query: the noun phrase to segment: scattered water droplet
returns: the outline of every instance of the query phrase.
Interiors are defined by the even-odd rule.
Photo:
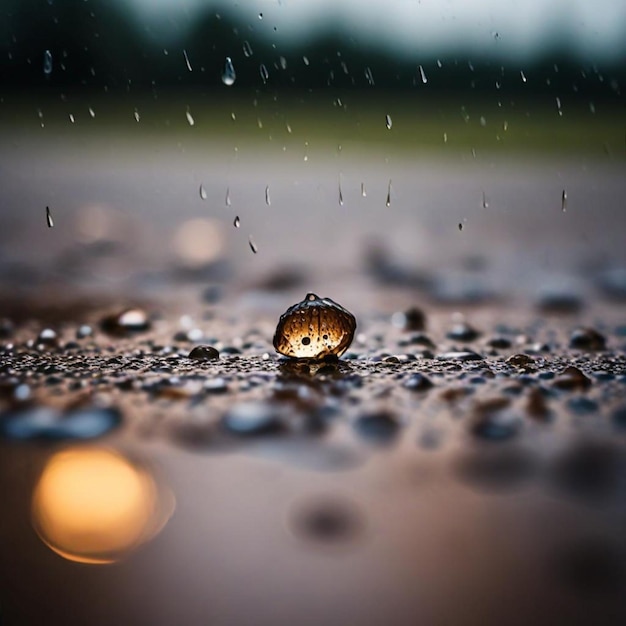
[[[200,198],[203,200],[206,200],[208,196],[203,184],[200,184],[199,191]]]
[[[521,72],[520,70],[520,74],[522,82],[526,83],[527,82],[527,78],[522,70]]]
[[[140,120],[140,115],[137,109],[135,107],[134,114],[134,118],[138,123]]]
[[[189,110],[190,109],[187,109],[186,114],[186,119],[190,126],[194,126],[195,122],[195,121]]]
[[[236,216],[233,222],[234,227],[236,228],[240,228],[240,220],[239,216]]]
[[[389,131],[392,127],[393,123],[391,118],[390,115],[387,114],[385,117],[386,127]]]
[[[45,50],[44,54],[43,67],[43,71],[45,76],[50,76],[52,72],[53,66],[53,59],[52,54],[50,50]]]
[[[482,207],[486,209],[487,208],[489,207],[489,204],[485,193],[483,189],[482,194]]]
[[[183,54],[187,68],[189,72],[192,72],[192,68],[186,51],[187,50],[183,49]]]
[[[69,114],[69,119],[71,123],[75,123],[75,118],[73,114]]]
[[[362,197],[366,197],[367,195],[366,189],[364,184],[362,181],[361,186],[361,195]]]
[[[388,186],[388,190],[386,200],[386,205],[388,208],[391,204],[391,193],[392,183],[391,179],[389,179]]]
[[[561,203],[561,207],[563,212],[566,212],[567,206],[567,193],[565,189],[562,190]]]
[[[266,83],[269,77],[269,74],[267,69],[265,65],[261,63],[259,70],[262,79],[264,84]]]
[[[233,85],[236,79],[236,73],[232,61],[230,57],[226,57],[224,69],[222,76],[222,82],[227,86]]]
[[[231,202],[230,193],[229,187],[227,187],[225,199],[225,204],[228,208],[229,207],[231,206]]]
[[[271,204],[270,193],[270,189],[268,184],[265,189],[265,199],[266,205],[270,206]]]
[[[307,66],[309,66],[309,60],[307,56],[303,56],[302,59],[303,59],[303,63]]]
[[[257,254],[258,252],[258,248],[250,235],[249,237],[249,246],[251,250],[254,254]]]
[[[253,55],[253,51],[250,44],[246,39],[243,43],[243,50],[244,56],[248,58]]]
[[[95,112],[92,107],[89,107],[88,110],[89,114],[92,119],[95,118]]]
[[[420,75],[421,80],[423,84],[426,84],[427,82],[427,76],[426,78],[425,72],[422,65],[419,65],[418,68]]]
[[[49,207],[47,205],[46,208],[46,215],[47,225],[50,229],[51,228],[55,225],[54,224]]]

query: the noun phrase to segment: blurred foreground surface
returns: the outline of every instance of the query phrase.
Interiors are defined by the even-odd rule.
[[[293,145],[276,138],[264,144],[165,135],[136,141],[122,133],[90,134],[7,131],[1,150],[0,274],[2,333],[0,352],[0,491],[4,505],[0,523],[0,614],[3,624],[381,624],[626,623],[626,266],[623,158],[596,149],[549,156],[455,149],[418,152],[364,145],[352,139]],[[340,363],[311,368],[281,361],[270,344],[279,315],[310,291],[331,297],[353,312],[359,321],[355,342]],[[135,305],[134,332],[103,319]],[[186,357],[198,343],[218,348],[220,360],[197,361]],[[45,206],[49,205],[55,227],[46,226]]]

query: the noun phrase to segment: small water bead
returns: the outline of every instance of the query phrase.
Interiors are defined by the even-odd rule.
[[[464,223],[459,222],[458,227],[459,231],[462,231],[464,227],[463,224]]]
[[[50,210],[48,206],[46,206],[46,219],[48,228],[53,228],[54,224]]]
[[[248,58],[253,55],[253,51],[250,44],[246,39],[243,43],[243,52],[245,57]]]
[[[267,69],[265,65],[261,63],[259,70],[262,79],[264,84],[268,81],[269,78],[269,74]]]
[[[522,70],[521,72],[520,70],[520,75],[522,82],[526,83],[527,82],[527,78]]]
[[[303,56],[302,59],[303,59],[303,63],[307,66],[309,66],[310,62],[307,56]]]
[[[364,183],[361,183],[361,196],[366,198],[367,194]]]
[[[88,110],[89,114],[92,119],[95,118],[95,110],[94,112],[93,108],[89,107]]]
[[[418,68],[420,75],[421,80],[423,84],[426,84],[427,82],[427,78],[426,76],[422,65],[419,65]]]
[[[263,14],[261,11],[258,15],[258,19],[261,20],[263,19]]]
[[[489,204],[485,193],[483,189],[482,194],[482,207],[486,209],[487,208],[489,207]]]
[[[249,246],[251,250],[254,254],[257,254],[258,252],[258,248],[250,235],[249,240]]]
[[[186,117],[187,121],[190,126],[194,126],[195,122],[195,121],[188,108],[186,112]]]
[[[69,114],[69,119],[71,123],[75,123],[75,118],[73,114]]]
[[[227,86],[232,86],[236,79],[236,73],[232,61],[230,57],[226,57],[224,69],[222,76],[222,82]]]
[[[215,360],[219,359],[220,355],[218,350],[211,346],[207,345],[198,345],[193,348],[189,353],[188,358],[198,360]]]
[[[229,186],[226,191],[225,200],[225,205],[228,207],[232,206],[231,205],[230,191]]]
[[[389,179],[388,186],[388,188],[386,200],[386,206],[389,207],[390,207],[391,203],[391,193],[392,183],[391,179]]]
[[[233,222],[234,227],[236,228],[240,228],[240,220],[239,216],[236,216]]]
[[[338,189],[338,201],[340,206],[343,206],[344,202],[343,197],[341,184],[341,180],[339,180]]]
[[[266,205],[270,206],[271,205],[270,190],[269,186],[266,186],[265,191],[265,199]]]
[[[208,196],[208,195],[205,188],[204,187],[202,183],[199,188],[199,193],[200,197],[202,200],[206,200]]]
[[[43,71],[45,76],[47,77],[51,75],[53,67],[53,59],[52,54],[50,50],[45,50],[44,54],[43,67]]]
[[[137,109],[135,107],[134,113],[133,113],[135,121],[138,122],[140,121],[140,115]]]
[[[393,123],[390,115],[387,114],[385,117],[386,128],[389,130],[391,130]]]
[[[563,212],[566,212],[567,206],[567,194],[565,189],[562,190],[561,201],[561,208]]]
[[[296,304],[288,309],[280,318],[273,340],[273,344],[277,352],[289,357],[296,358],[321,359],[332,356],[340,356],[345,352],[352,342],[356,326],[356,320],[350,312],[329,298],[321,298],[310,292],[302,302]]]

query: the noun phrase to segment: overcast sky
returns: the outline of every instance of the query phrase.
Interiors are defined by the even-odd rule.
[[[529,57],[549,46],[557,39],[583,59],[598,60],[626,55],[626,0],[237,0],[118,0],[126,6],[133,5],[138,18],[147,22],[173,17],[180,28],[171,30],[174,37],[184,33],[184,24],[191,22],[201,8],[212,7],[217,12],[236,11],[243,21],[276,40],[305,37],[330,23],[344,28],[348,34],[358,40],[383,40],[387,45],[415,52],[438,54],[449,52],[475,54],[486,53],[501,57]]]

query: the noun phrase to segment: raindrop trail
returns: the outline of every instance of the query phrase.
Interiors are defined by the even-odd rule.
[[[388,186],[388,190],[386,200],[386,206],[389,207],[390,207],[391,203],[391,193],[392,183],[391,179],[389,179]]]
[[[249,246],[251,250],[254,254],[257,254],[258,252],[258,248],[250,235],[249,237]]]
[[[51,75],[53,67],[53,61],[52,54],[50,50],[45,50],[44,54],[43,69],[44,74],[47,78]]]
[[[266,186],[265,191],[265,199],[266,205],[270,206],[271,204],[270,194],[270,190],[269,186]]]
[[[224,69],[222,76],[222,82],[227,86],[232,86],[236,79],[236,73],[232,61],[230,57],[226,57]]]
[[[418,69],[419,71],[421,80],[423,84],[426,84],[427,82],[427,78],[425,74],[425,72],[422,65],[419,65]]]
[[[200,197],[202,200],[206,200],[208,196],[203,184],[201,184],[199,188],[199,193]]]
[[[54,225],[53,219],[50,210],[48,206],[46,206],[46,219],[48,228],[52,228]]]
[[[231,205],[230,192],[229,187],[227,187],[225,199],[225,205],[228,207],[232,206]]]
[[[183,49],[183,54],[188,71],[191,72],[193,71],[187,53],[185,49]]]
[[[239,216],[236,216],[233,222],[233,226],[236,228],[240,228],[240,220]]]
[[[566,212],[567,206],[567,193],[565,189],[562,190],[561,201],[561,208],[563,212]]]
[[[389,130],[391,130],[393,123],[390,115],[388,113],[385,118],[386,128]]]
[[[264,64],[261,64],[259,69],[260,73],[262,79],[264,84],[267,83],[269,76],[268,70]]]
[[[187,109],[186,114],[186,119],[190,126],[194,126],[195,122],[195,121],[189,110],[190,109]]]

